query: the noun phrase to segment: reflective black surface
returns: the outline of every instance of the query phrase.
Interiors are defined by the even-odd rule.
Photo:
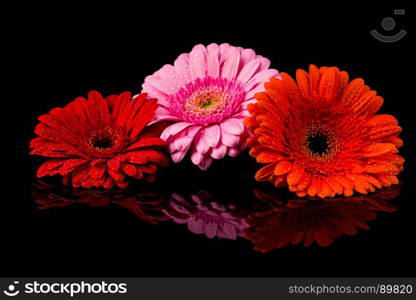
[[[320,246],[325,247],[331,245],[335,239],[343,235],[354,235],[358,233],[358,229],[369,230],[367,222],[376,219],[379,212],[390,213],[397,211],[397,207],[388,202],[400,196],[400,185],[395,185],[365,196],[341,197],[322,199],[316,197],[290,198],[276,189],[254,189],[254,197],[248,206],[242,205],[237,201],[217,201],[207,190],[201,190],[186,197],[178,193],[166,194],[159,192],[141,192],[131,188],[122,191],[116,190],[111,191],[78,189],[49,184],[39,180],[34,183],[32,195],[39,210],[67,207],[76,204],[82,204],[94,208],[99,207],[120,206],[127,209],[143,221],[152,224],[170,220],[177,224],[185,224],[187,229],[192,233],[201,235],[210,239],[214,238],[235,240],[240,237],[253,242],[255,250],[263,253],[292,244],[303,243],[304,246],[309,246],[315,242]]]
[[[7,31],[7,48],[11,47],[10,55],[4,57],[10,65],[2,99],[2,184],[0,216],[1,255],[0,262],[0,276],[332,276],[415,276],[415,178],[416,128],[414,124],[413,94],[414,78],[410,75],[411,45],[410,23],[404,18],[396,21],[410,33],[400,43],[384,45],[372,38],[369,33],[374,27],[380,30],[380,21],[398,7],[373,7],[369,9],[343,6],[308,9],[276,9],[267,4],[245,7],[241,4],[231,7],[209,5],[204,9],[185,7],[122,8],[108,7],[105,11],[100,7],[31,7],[19,8]],[[54,107],[63,105],[94,88],[106,95],[127,90],[138,92],[145,76],[152,73],[166,63],[171,63],[179,54],[190,50],[195,43],[225,42],[254,49],[271,60],[273,68],[293,74],[297,68],[307,68],[308,64],[333,65],[348,71],[351,77],[361,77],[386,100],[380,113],[394,114],[403,128],[402,136],[405,145],[400,151],[406,160],[400,193],[394,189],[366,197],[330,202],[299,200],[287,191],[274,189],[271,185],[255,183],[253,177],[259,167],[246,151],[239,158],[227,158],[214,164],[210,170],[203,172],[188,162],[171,166],[158,174],[158,180],[152,184],[134,183],[126,193],[76,192],[61,187],[57,178],[46,178],[43,184],[36,181],[35,170],[44,159],[28,156],[28,144],[39,116]],[[204,224],[208,220],[221,222],[218,226]]]

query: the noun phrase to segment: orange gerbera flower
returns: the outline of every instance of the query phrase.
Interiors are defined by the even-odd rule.
[[[398,148],[402,146],[402,141],[398,136],[401,130],[396,119],[389,114],[376,114],[383,102],[383,98],[364,84],[363,79],[358,78],[349,82],[347,73],[335,67],[323,67],[319,69],[311,64],[308,73],[303,70],[297,70],[295,82],[287,73],[281,73],[281,79],[273,78],[265,85],[266,91],[256,94],[257,103],[248,106],[251,117],[245,118],[245,123],[255,135],[249,139],[250,155],[256,158],[258,162],[267,164],[256,173],[256,181],[269,181],[278,187],[287,185],[292,192],[296,192],[298,196],[316,196],[323,197],[339,195],[351,196],[355,191],[365,194],[378,188],[398,183],[397,175],[403,168],[404,159],[398,154]]]

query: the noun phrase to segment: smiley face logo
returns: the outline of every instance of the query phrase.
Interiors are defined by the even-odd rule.
[[[19,285],[19,281],[14,281],[12,285],[11,283],[8,287],[8,289],[3,291],[4,294],[10,297],[13,297],[19,294],[20,292],[17,288],[18,283]]]
[[[396,42],[400,40],[405,36],[407,32],[406,31],[402,29],[397,34],[391,35],[386,35],[382,34],[376,30],[374,28],[371,32],[371,35],[378,40],[385,43],[392,43]],[[396,23],[394,19],[390,17],[387,17],[382,20],[382,26],[385,31],[390,31],[394,29],[396,25]],[[403,15],[405,14],[405,10],[403,9],[398,9],[394,10],[394,15]]]

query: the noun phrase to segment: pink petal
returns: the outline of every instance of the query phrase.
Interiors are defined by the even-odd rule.
[[[173,153],[177,151],[183,151],[186,153],[190,147],[193,141],[195,136],[201,128],[200,126],[192,126],[187,128],[175,136],[170,136],[172,137],[168,138],[166,142],[168,146],[168,150],[172,153]],[[179,161],[183,158],[184,154],[181,159]]]
[[[184,82],[175,76],[175,70],[173,66],[168,64],[166,64],[158,71],[154,74],[155,80],[152,81],[152,85],[153,85],[157,88],[164,93],[168,95],[175,93],[178,89],[180,89]]]
[[[159,106],[156,110],[155,115],[153,119],[150,123],[149,125],[160,121],[177,121],[181,120],[176,116],[173,116],[168,110],[161,106]]]
[[[242,48],[240,57],[241,63],[245,65],[246,64],[252,60],[256,59],[256,55],[254,50],[252,49],[243,49]]]
[[[197,78],[205,78],[206,76],[206,55],[207,55],[205,47],[200,44],[195,46],[189,54],[189,60],[190,74],[192,79],[194,80]]]
[[[225,131],[223,131],[221,136],[221,140],[222,144],[226,145],[227,146],[232,148],[236,146],[238,144],[239,140],[239,136],[238,136],[231,134],[230,134]]]
[[[222,130],[235,135],[239,135],[243,133],[245,128],[243,123],[242,121],[235,118],[229,118],[221,123],[220,125]]]
[[[238,82],[239,82],[244,85],[244,84],[248,82],[257,71],[258,70],[261,63],[260,59],[255,59],[257,60],[253,60],[244,65],[242,69],[237,78]]]
[[[221,133],[219,125],[215,124],[208,127],[205,127],[202,132],[201,137],[210,147],[216,147],[220,139],[221,135]]]
[[[239,156],[237,155],[241,152],[237,149],[235,148],[230,148],[228,151],[228,155],[232,157],[234,157]]]
[[[210,147],[204,139],[202,137],[201,131],[202,132],[201,130],[195,138],[194,144],[196,148],[196,149],[199,153],[204,154],[210,149]]]
[[[258,56],[257,54],[256,59],[260,59],[261,65],[260,69],[263,70],[268,69],[270,66],[270,60],[259,55]]]
[[[221,159],[226,155],[227,151],[227,146],[221,144],[214,148],[212,149],[211,153],[211,157],[215,159]]]
[[[240,53],[238,49],[234,47],[232,47],[226,52],[227,57],[222,67],[221,73],[221,77],[226,78],[231,80],[235,78],[237,74],[239,66],[240,60]]]
[[[201,153],[197,151],[194,151],[191,155],[191,160],[195,165],[199,165],[202,160],[204,155]]]
[[[245,84],[244,89],[246,92],[250,92],[253,89],[260,85],[263,86],[264,82],[268,81],[270,78],[274,77],[278,77],[279,74],[277,70],[272,69],[268,69],[260,72],[255,75]]]
[[[214,43],[207,46],[207,50],[208,54],[207,55],[207,67],[206,65],[207,71],[207,76],[209,76],[213,78],[217,78],[219,76],[220,66],[219,57],[220,53],[219,50],[219,46]]]
[[[175,135],[181,131],[187,128],[192,125],[192,123],[182,122],[178,122],[165,128],[161,135],[161,139],[165,140],[166,141],[170,136]]]
[[[186,154],[188,149],[185,150],[179,151],[178,151],[171,154],[172,161],[175,163],[179,163],[183,159]]]
[[[142,86],[142,90],[141,93],[146,93],[152,98],[156,98],[158,99],[158,103],[162,105],[168,105],[167,97],[169,97],[167,95],[158,89],[153,86],[153,83],[155,80],[152,75],[145,77],[145,81]]]
[[[202,160],[198,166],[201,170],[206,170],[212,165],[213,159],[208,156],[204,156]]]
[[[185,53],[183,53],[176,59],[174,63],[175,71],[175,76],[185,84],[191,81],[191,77],[189,69],[189,55]]]
[[[212,158],[209,157],[209,155],[205,155],[198,152],[199,151],[194,151],[191,155],[191,161],[201,169],[204,170],[208,169],[211,166],[212,162]]]

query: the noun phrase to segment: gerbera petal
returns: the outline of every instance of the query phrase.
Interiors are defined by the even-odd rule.
[[[273,176],[275,165],[276,164],[268,164],[257,171],[255,175],[255,179],[258,181],[267,181],[272,174]]]
[[[243,84],[244,84],[249,81],[252,77],[257,71],[261,64],[261,59],[256,59],[249,62],[245,65],[244,66],[240,72],[237,78],[237,80]]]
[[[199,168],[203,170],[207,170],[212,164],[213,161],[211,157],[207,156],[204,156],[198,165]]]
[[[222,130],[227,132],[231,134],[238,135],[242,134],[244,131],[244,125],[242,121],[235,118],[229,118],[221,123],[220,125]]]
[[[177,122],[179,123],[175,123],[165,128],[166,129],[162,132],[161,137],[163,140],[167,140],[170,136],[178,134],[181,131],[187,128],[192,125],[192,123],[184,122]]]
[[[201,133],[202,132],[206,132],[202,130],[196,135],[194,143],[196,149],[199,153],[204,154],[210,150],[210,146],[207,142],[206,140]]]
[[[311,178],[311,181],[309,186],[308,187],[307,191],[309,196],[313,197],[313,196],[317,195],[320,191],[322,187],[322,182],[320,179],[316,178]]]
[[[103,162],[101,162],[101,163],[93,165],[92,164],[89,170],[90,175],[93,179],[97,180],[103,177],[105,173],[106,169],[106,164]]]
[[[233,47],[230,47],[232,48],[229,48],[226,54],[224,54],[228,57],[226,58],[221,69],[221,77],[226,78],[232,80],[236,78],[240,60],[240,53],[237,48]]]
[[[39,168],[37,172],[37,177],[42,177],[48,175],[53,175],[57,173],[59,168],[63,165],[64,161],[64,159],[52,159],[43,163]]]
[[[204,155],[201,153],[197,151],[195,151],[191,154],[191,158],[192,162],[196,165],[199,165],[200,164],[202,160]]]
[[[197,78],[204,78],[206,75],[206,57],[207,53],[206,52],[206,48],[202,45],[196,45],[189,54],[189,67],[191,78],[193,81]]]
[[[220,52],[219,48],[217,44],[214,43],[207,46],[207,66],[206,64],[207,72],[207,76],[209,76],[213,78],[217,78],[219,76],[220,72],[220,62],[219,60]]]
[[[183,150],[174,152],[171,154],[172,160],[173,162],[178,163],[183,159],[186,154],[188,149],[185,150],[187,151]]]
[[[231,134],[225,131],[223,131],[221,135],[221,143],[231,148],[235,147],[238,143],[239,141],[239,136]]]
[[[201,130],[201,137],[209,146],[213,148],[216,147],[220,139],[221,135],[220,126],[215,124],[215,125],[208,126]]]
[[[175,71],[175,78],[181,80],[181,86],[191,81],[191,77],[189,65],[189,55],[185,53],[183,53],[176,59],[174,63]]]
[[[276,164],[275,168],[274,169],[274,175],[279,176],[283,175],[287,173],[291,170],[293,165],[292,162],[285,160],[287,161],[282,161]]]
[[[211,152],[211,157],[215,159],[221,159],[226,155],[227,151],[227,146],[220,144],[216,146],[218,147],[213,148]]]
[[[364,156],[367,157],[372,157],[381,155],[387,153],[397,153],[398,151],[396,147],[392,144],[388,143],[374,143],[364,149]]]

